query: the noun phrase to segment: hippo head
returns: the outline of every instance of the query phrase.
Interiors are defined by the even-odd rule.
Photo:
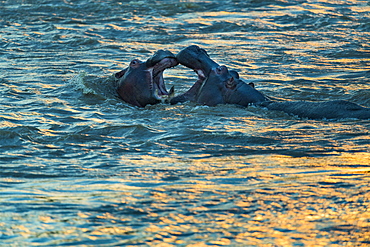
[[[218,67],[219,65],[211,59],[205,50],[195,45],[187,47],[182,50],[177,54],[176,58],[178,62],[185,66],[194,70],[198,76],[198,79],[192,87],[185,93],[172,98],[171,97],[170,103],[172,104],[183,103],[181,102],[191,101],[195,102],[198,94],[203,85],[204,80],[208,77],[209,72],[214,68]]]
[[[181,50],[176,57],[178,62],[183,65],[194,70],[198,76],[197,82],[186,92],[171,99],[171,104],[175,104],[180,102],[191,101],[211,106],[219,104],[235,104],[245,106],[247,106],[252,103],[264,102],[266,99],[263,94],[256,90],[253,83],[246,84],[244,81],[239,78],[239,74],[235,71],[230,71],[224,66],[220,66],[210,58],[205,50],[197,46],[193,45]]]
[[[234,104],[243,106],[247,106],[252,103],[262,102],[266,100],[262,93],[261,93],[255,89],[253,84],[247,84],[239,78],[239,74],[235,71],[229,71],[226,66],[221,66],[212,69],[204,82],[203,87],[199,91],[197,98],[197,103],[213,106],[220,104]]]
[[[124,101],[135,106],[144,107],[149,104],[156,104],[161,102],[163,97],[173,93],[173,86],[171,89],[169,94],[166,89],[163,77],[163,73],[165,69],[176,66],[178,63],[175,56],[170,51],[159,50],[145,62],[143,62],[137,59],[132,60],[129,67],[115,74],[115,77],[119,80],[119,84],[117,92]]]
[[[235,81],[225,66],[218,66],[218,67],[211,69],[208,75],[199,91],[196,99],[197,103],[204,104],[210,106],[214,106],[218,104],[222,104],[225,103],[224,96],[228,93],[228,89],[231,89],[235,87]]]

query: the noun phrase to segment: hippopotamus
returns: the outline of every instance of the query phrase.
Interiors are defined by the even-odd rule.
[[[233,104],[243,106],[247,106],[252,104],[264,107],[270,110],[277,110],[303,118],[316,119],[336,119],[347,118],[370,119],[370,108],[364,107],[354,103],[342,100],[325,101],[321,102],[301,101],[277,101],[272,99],[272,97],[266,96],[254,88],[254,83],[247,84],[239,78],[239,74],[235,71],[231,70],[229,71],[226,66],[220,66],[210,58],[205,50],[194,45],[186,48],[179,52],[176,58],[179,63],[194,70],[198,75],[198,79],[192,87],[185,93],[171,99],[170,103],[175,104],[181,102],[190,101],[205,105],[212,106],[219,104]]]
[[[330,101],[320,101],[316,102],[312,101],[269,101],[263,102],[259,105],[265,107],[270,110],[276,110],[280,111],[303,118],[314,119],[340,119],[347,118],[366,119],[370,119],[370,108],[365,107],[358,105],[358,104],[343,100],[334,100]]]
[[[229,71],[226,66],[220,66],[210,58],[206,51],[198,46],[192,45],[179,52],[176,57],[178,62],[183,65],[194,70],[198,74],[198,79],[192,87],[188,91],[181,95],[175,97],[170,100],[171,104],[188,101],[210,106],[214,106],[220,104],[234,104],[246,106],[250,104],[266,101],[265,95],[255,89],[253,83],[247,84],[241,80],[238,73],[234,70]]]
[[[156,104],[162,102],[162,97],[173,94],[174,88],[172,87],[169,93],[166,89],[163,77],[163,73],[165,69],[176,66],[178,63],[174,54],[169,51],[163,50],[159,50],[145,62],[135,59],[131,61],[129,67],[115,74],[115,76],[118,80],[118,87],[117,91],[120,97],[126,102],[132,105],[140,107],[144,107],[149,104]]]

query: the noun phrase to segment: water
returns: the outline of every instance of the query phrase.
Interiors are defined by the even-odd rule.
[[[126,104],[116,97],[112,74],[126,67],[133,58],[146,59],[158,49],[167,49],[175,53],[193,43],[205,48],[216,62],[237,70],[247,82],[254,82],[257,88],[266,95],[295,100],[348,100],[370,108],[370,1],[285,1],[281,0],[261,1],[145,1],[89,0],[67,1],[45,0],[2,0],[0,6],[0,78],[1,82],[0,115],[0,246],[321,246],[368,246],[370,242],[370,208],[369,171],[370,152],[369,120],[342,119],[334,121],[301,119],[287,114],[256,107],[243,108],[227,105],[208,107],[188,103],[173,106],[161,104],[140,109]],[[195,73],[181,65],[165,72],[167,88],[175,84],[177,95],[187,90],[196,80]]]

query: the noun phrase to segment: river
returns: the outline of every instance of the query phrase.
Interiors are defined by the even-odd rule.
[[[59,0],[0,0],[0,246],[272,246],[369,246],[370,242],[370,120],[343,119],[335,120],[309,120],[255,106],[245,108],[229,105],[210,107],[189,103],[175,105],[161,104],[140,108],[131,106],[117,98],[113,74],[126,67],[133,58],[145,60],[159,49],[167,49],[175,54],[189,45],[198,45],[206,50],[214,61],[236,70],[246,82],[253,82],[259,91],[273,97],[295,100],[347,100],[370,108],[370,1],[312,0],[306,1],[262,0],[179,1]],[[196,73],[180,65],[164,72],[168,90],[173,84],[177,95],[184,92],[196,81]]]

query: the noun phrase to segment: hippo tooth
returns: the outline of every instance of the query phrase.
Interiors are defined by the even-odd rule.
[[[175,93],[175,90],[173,85],[170,89],[168,96],[168,98],[170,98],[174,97]]]
[[[162,99],[159,95],[159,90],[156,88],[154,92],[154,96],[157,100],[161,100],[162,102]]]
[[[204,79],[206,77],[203,71],[204,70],[199,69],[195,71],[198,75],[200,78]]]
[[[172,98],[174,98],[175,94],[175,91],[174,86],[172,86],[169,91],[169,94],[167,96],[164,100],[165,101],[161,101],[164,103],[169,104]]]

